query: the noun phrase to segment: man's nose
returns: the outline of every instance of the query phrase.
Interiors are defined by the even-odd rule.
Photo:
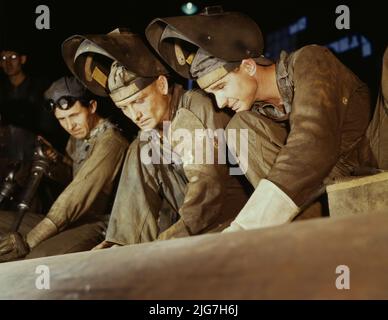
[[[135,121],[135,114],[133,108],[134,107],[127,105],[129,106],[125,106],[122,110],[122,111],[125,115],[125,116],[129,118],[133,121]]]
[[[220,109],[227,107],[227,99],[226,99],[219,95],[216,95],[216,99],[217,105]]]
[[[67,119],[66,122],[67,129],[70,131],[74,129],[75,125],[75,122],[73,120],[69,119]]]
[[[135,121],[140,121],[142,117],[142,113],[140,111],[136,111],[135,114]]]
[[[143,114],[142,114],[141,110],[138,109],[137,106],[132,105],[129,109],[130,112],[130,116],[133,121],[136,122],[140,121],[140,118],[141,120]]]

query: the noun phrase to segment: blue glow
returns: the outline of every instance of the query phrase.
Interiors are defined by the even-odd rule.
[[[370,56],[372,53],[372,48],[371,44],[368,39],[363,36],[361,36],[362,55],[364,57]]]
[[[193,88],[193,80],[189,79],[187,83],[187,88],[188,90],[192,90]]]
[[[274,32],[268,34],[266,38],[267,48],[266,56],[273,59],[277,58],[282,50],[290,52],[294,50],[297,46],[298,33],[306,30],[308,26],[308,18],[305,16],[301,16],[297,21]]]
[[[295,34],[304,30],[307,28],[307,17],[303,17],[298,20],[298,21],[293,24],[291,24],[288,28],[290,36],[291,35]]]
[[[350,36],[344,37],[327,45],[332,50],[337,53],[343,53],[354,49],[358,47],[361,47],[361,53],[363,58],[370,56],[372,53],[372,47],[370,41],[365,37],[361,35],[354,35]]]

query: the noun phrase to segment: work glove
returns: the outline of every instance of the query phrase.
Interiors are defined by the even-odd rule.
[[[299,208],[288,195],[272,182],[265,179],[261,179],[257,187],[246,204],[235,219],[228,228],[225,229],[221,232],[231,232],[243,230],[256,229],[284,224],[292,221],[299,212]]]
[[[16,232],[12,232],[7,234],[0,238],[0,262],[4,262],[16,260],[25,257],[30,251],[29,247],[25,240],[20,233]]]

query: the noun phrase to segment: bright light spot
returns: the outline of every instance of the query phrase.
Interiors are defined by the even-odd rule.
[[[182,10],[184,14],[188,15],[192,15],[196,13],[198,10],[197,6],[191,2],[189,2],[187,3],[182,5],[181,10]]]

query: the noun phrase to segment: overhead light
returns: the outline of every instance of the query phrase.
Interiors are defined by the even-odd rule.
[[[182,10],[184,14],[188,15],[192,15],[196,13],[198,11],[198,7],[194,4],[191,2],[187,2],[187,3],[182,5],[181,10]]]

